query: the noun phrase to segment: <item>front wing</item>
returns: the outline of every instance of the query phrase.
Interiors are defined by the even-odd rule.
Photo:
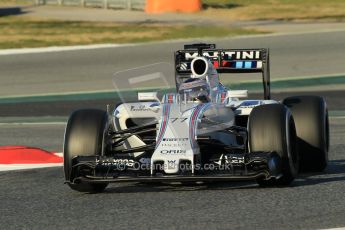
[[[262,179],[279,178],[281,175],[280,171],[281,167],[281,160],[278,154],[274,152],[259,152],[255,153],[233,154],[228,156],[226,162],[218,162],[217,166],[213,170],[197,169],[193,175],[190,170],[180,171],[179,174],[165,174],[164,171],[156,171],[151,175],[150,166],[145,168],[147,170],[135,169],[132,166],[137,163],[140,167],[142,163],[126,159],[117,159],[98,156],[82,157],[77,157],[73,159],[73,168],[72,172],[74,180],[71,182],[67,180],[66,183],[105,183],[128,182],[192,182],[231,181],[240,181]],[[118,162],[123,162],[120,168]]]

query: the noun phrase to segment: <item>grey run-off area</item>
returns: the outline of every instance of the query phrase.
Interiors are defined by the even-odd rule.
[[[112,81],[113,74],[118,71],[160,62],[173,62],[173,52],[182,48],[185,43],[190,41],[177,41],[135,45],[129,45],[124,47],[84,50],[59,52],[30,54],[6,55],[0,57],[0,97],[6,96],[72,92],[102,90],[113,90]],[[275,79],[306,76],[329,76],[333,74],[345,74],[345,52],[341,52],[345,46],[345,31],[336,31],[338,32],[279,35],[258,36],[250,37],[241,37],[229,39],[218,39],[210,41],[217,44],[219,48],[250,48],[265,47],[270,48],[271,58],[271,79]],[[232,82],[251,80],[260,80],[256,77],[240,75],[231,77]]]

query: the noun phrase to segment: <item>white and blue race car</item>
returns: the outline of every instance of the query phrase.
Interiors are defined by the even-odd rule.
[[[216,49],[215,44],[199,44],[185,45],[184,50],[175,51],[175,64],[174,69],[176,90],[172,92],[165,91],[161,97],[158,92],[138,92],[136,102],[128,102],[125,98],[128,94],[124,87],[117,87],[122,103],[116,105],[113,110],[84,109],[73,112],[68,121],[65,133],[64,146],[64,170],[66,182],[72,189],[83,192],[102,192],[109,183],[126,182],[196,182],[253,180],[262,186],[285,186],[290,184],[301,170],[308,171],[323,171],[328,164],[329,132],[327,107],[324,99],[317,96],[296,96],[287,98],[280,102],[271,99],[270,88],[269,54],[268,49]],[[247,90],[231,90],[220,83],[219,75],[225,73],[262,73],[264,95],[264,99],[246,100],[248,96]],[[136,69],[122,79],[118,78],[114,82],[124,82],[128,85],[148,80],[155,82],[163,76],[154,72],[154,65],[145,68],[155,73],[147,73],[141,69]]]

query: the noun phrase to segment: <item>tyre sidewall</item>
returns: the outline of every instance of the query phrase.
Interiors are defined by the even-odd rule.
[[[327,105],[322,97],[316,96],[293,96],[295,97],[290,97],[283,100],[283,104],[289,107],[295,119],[298,141],[298,147],[301,157],[301,171],[322,171],[327,166],[329,145],[329,126]]]
[[[86,109],[73,112],[69,119],[65,131],[64,148],[64,167],[65,177],[66,181],[72,182],[74,178],[71,178],[71,169],[74,157],[79,156],[85,156],[100,155],[103,153],[105,146],[105,133],[107,129],[108,123],[108,118],[106,112],[101,110],[91,109]]]
[[[293,118],[290,111],[284,105],[278,104],[269,104],[263,105],[254,108],[250,115],[248,125],[248,143],[250,152],[262,151],[267,152],[275,151],[282,158],[282,168],[283,180],[286,180],[286,184],[292,181],[298,172],[298,154],[296,150],[296,141],[293,134],[295,128]]]

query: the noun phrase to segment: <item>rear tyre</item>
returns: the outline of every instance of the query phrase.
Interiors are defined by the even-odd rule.
[[[73,162],[73,158],[77,156],[86,156],[101,155],[104,145],[105,132],[106,132],[108,125],[108,116],[105,111],[94,109],[84,109],[75,111],[69,118],[65,132],[64,145],[64,170],[65,178],[71,188],[76,191],[92,193],[102,192],[108,184],[106,183],[79,183],[73,180],[78,176],[78,172],[72,171]]]
[[[325,101],[322,97],[316,96],[295,96],[293,97],[289,97],[283,100],[283,104],[289,108],[293,115],[295,121],[298,141],[298,148],[301,156],[300,167],[301,171],[320,172],[324,170],[328,163],[329,137],[329,124],[327,106]]]
[[[249,117],[248,126],[248,143],[250,152],[255,152],[259,151],[270,152],[275,151],[281,158],[281,172],[282,176],[278,179],[272,178],[268,180],[261,179],[257,181],[260,186],[285,186],[290,184],[296,176],[298,172],[299,158],[296,146],[296,134],[294,120],[289,110],[284,105],[278,104],[268,104],[266,105],[258,106],[253,109]]]

